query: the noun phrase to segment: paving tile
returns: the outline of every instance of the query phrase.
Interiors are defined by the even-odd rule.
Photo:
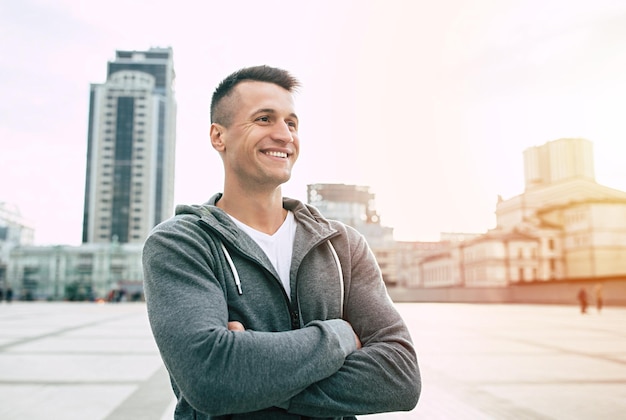
[[[580,314],[575,305],[501,305],[402,303],[397,305],[412,333],[422,370],[423,390],[418,406],[412,412],[379,414],[359,417],[372,420],[451,419],[593,420],[626,418],[626,308],[607,307],[602,313]],[[172,418],[175,404],[166,373],[150,331],[144,304],[40,303],[17,303],[0,305],[0,419],[163,420]]]
[[[85,420],[99,420],[103,419],[128,397],[138,386],[134,384],[78,385],[54,384],[56,385],[37,384],[21,385],[11,384],[9,385],[0,385],[0,418],[8,420],[15,419],[42,419]]]

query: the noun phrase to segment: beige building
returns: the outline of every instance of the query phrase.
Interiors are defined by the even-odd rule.
[[[397,284],[404,287],[424,287],[423,273],[424,267],[416,262],[422,261],[426,256],[438,254],[436,253],[447,250],[450,245],[446,242],[414,242],[407,241],[403,242],[396,242],[395,249],[397,250],[396,255]]]
[[[423,287],[439,287],[462,286],[462,265],[459,256],[460,246],[448,243],[448,249],[426,256],[419,262],[421,272],[423,281]]]
[[[462,275],[463,277],[462,284],[469,287],[476,286],[505,286],[513,282],[525,281],[538,279],[538,254],[539,240],[535,237],[517,231],[507,232],[496,232],[488,233],[468,243],[464,243],[460,245]]]
[[[461,286],[503,286],[524,282],[574,279],[607,278],[626,275],[626,193],[596,183],[593,164],[592,143],[584,139],[559,139],[524,151],[525,192],[506,200],[500,198],[496,206],[497,227],[478,237],[448,243],[448,249],[430,255],[415,262],[420,268],[423,287]]]

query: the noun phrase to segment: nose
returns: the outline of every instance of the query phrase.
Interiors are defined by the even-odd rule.
[[[286,121],[282,121],[274,125],[274,129],[272,133],[272,139],[278,141],[285,143],[290,143],[294,141],[294,132],[290,128],[290,124]]]

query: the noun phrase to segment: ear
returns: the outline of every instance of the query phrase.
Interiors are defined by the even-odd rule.
[[[219,124],[213,122],[210,127],[210,134],[211,144],[216,151],[220,152],[224,151],[225,146],[223,140],[223,133],[225,132],[225,128]]]

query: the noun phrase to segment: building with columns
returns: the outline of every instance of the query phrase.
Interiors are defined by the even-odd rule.
[[[431,254],[416,262],[423,277],[421,284],[425,287],[458,286],[476,287],[485,286],[505,286],[517,283],[585,279],[602,279],[626,275],[626,193],[598,184],[595,180],[592,144],[589,140],[576,138],[555,140],[524,151],[525,189],[521,194],[508,199],[499,198],[495,209],[497,226],[484,234],[468,240],[452,243],[445,250]]]
[[[143,276],[141,260],[142,244],[122,244],[113,242],[109,244],[98,243],[84,244],[77,246],[60,245],[42,246],[21,246],[12,250],[8,276],[12,281],[17,300],[105,300],[114,292],[123,291],[127,299],[143,299]]]

